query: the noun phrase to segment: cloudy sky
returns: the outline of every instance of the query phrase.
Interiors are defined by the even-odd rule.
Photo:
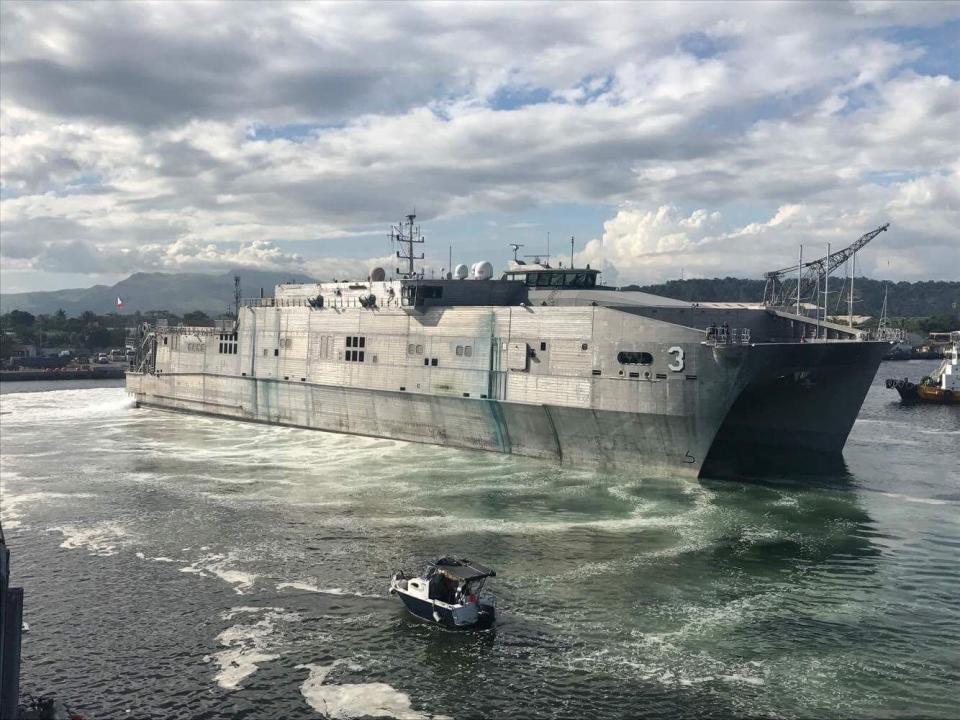
[[[0,279],[4,292],[108,284],[136,271],[220,271],[237,266],[306,271],[323,278],[365,271],[372,259],[389,256],[388,225],[416,207],[433,267],[445,266],[451,244],[455,262],[506,261],[511,241],[542,253],[550,232],[552,251],[567,253],[574,235],[579,261],[603,266],[611,282],[656,281],[684,276],[752,276],[791,263],[801,242],[809,254],[848,243],[886,221],[892,225],[859,259],[859,270],[872,277],[960,279],[960,2],[507,4],[14,2],[0,3]]]

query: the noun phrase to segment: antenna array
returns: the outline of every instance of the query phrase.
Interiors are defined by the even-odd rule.
[[[415,260],[424,260],[424,254],[416,255],[414,251],[414,244],[423,244],[425,240],[421,233],[419,225],[415,225],[416,213],[411,213],[406,216],[405,220],[392,226],[389,236],[391,243],[396,243],[401,246],[396,252],[396,256],[399,261],[407,261],[407,269],[397,268],[397,274],[404,278],[413,279],[424,277],[422,271],[418,274],[415,268]]]

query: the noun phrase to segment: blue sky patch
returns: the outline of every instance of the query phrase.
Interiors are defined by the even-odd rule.
[[[548,88],[524,86],[503,86],[497,90],[490,99],[490,106],[497,110],[512,110],[532,105],[541,104],[550,101],[551,92]]]
[[[729,39],[713,37],[702,32],[693,32],[679,36],[678,45],[680,50],[699,59],[707,59],[716,57],[732,47],[732,43]]]
[[[960,44],[960,19],[928,27],[897,27],[888,30],[882,34],[886,40],[912,48],[920,48],[923,52],[922,56],[907,65],[920,75],[946,75],[955,80],[960,79],[960,53],[957,48]]]
[[[300,122],[278,125],[253,124],[248,130],[248,136],[255,141],[270,141],[280,139],[288,140],[294,142],[301,142],[323,130],[343,128],[346,124],[328,124]]]

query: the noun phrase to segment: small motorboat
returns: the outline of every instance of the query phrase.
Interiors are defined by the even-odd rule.
[[[494,600],[491,596],[479,597],[486,579],[497,575],[494,570],[465,558],[442,557],[428,565],[421,576],[409,576],[402,570],[394,575],[390,584],[390,593],[398,595],[409,612],[421,619],[442,625],[450,629],[464,629],[489,624],[495,617]]]

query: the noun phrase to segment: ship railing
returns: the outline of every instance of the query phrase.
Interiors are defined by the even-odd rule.
[[[705,331],[706,339],[706,343],[712,345],[733,345],[750,344],[751,340],[751,332],[749,328],[734,328],[717,327],[713,328],[709,328]]]
[[[315,309],[330,308],[334,309],[355,308],[365,308],[369,309],[373,306],[363,304],[359,296],[351,296],[321,295],[322,303],[318,302],[318,298],[277,298],[269,297],[245,299],[241,300],[241,306],[246,307],[307,307]],[[401,307],[400,298],[389,296],[378,299],[378,307]]]
[[[261,298],[241,299],[241,306],[248,307],[311,307],[311,299],[305,298],[284,298],[265,297]]]

